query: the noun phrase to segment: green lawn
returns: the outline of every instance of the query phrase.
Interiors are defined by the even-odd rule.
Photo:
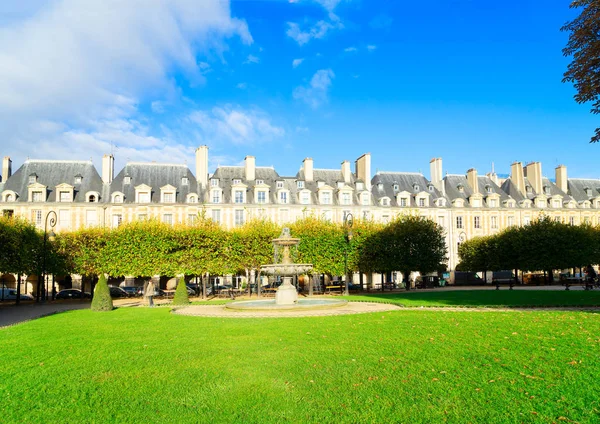
[[[269,319],[225,319],[176,316],[166,308],[123,308],[107,313],[74,310],[0,330],[0,422],[95,422],[136,423],[153,422],[270,423],[293,422],[395,423],[470,422],[600,422],[600,316],[590,312],[499,312],[405,311],[332,317]]]
[[[353,301],[364,301],[393,303],[408,307],[456,306],[461,307],[538,307],[577,306],[600,306],[600,290],[585,291],[581,290],[576,291],[521,290],[515,289],[511,291],[505,288],[500,290],[443,290],[427,292],[416,291],[388,293],[375,292],[363,295],[352,295],[346,298]]]

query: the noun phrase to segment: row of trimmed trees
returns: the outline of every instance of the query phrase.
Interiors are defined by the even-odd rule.
[[[172,226],[154,220],[126,224],[114,229],[91,228],[59,234],[53,245],[48,271],[56,274],[75,273],[87,276],[106,274],[114,277],[123,276],[184,275],[201,276],[205,275],[250,274],[262,265],[273,262],[274,251],[272,240],[280,235],[282,227],[266,220],[255,220],[228,231],[200,215],[194,226]],[[443,229],[432,221],[417,216],[405,215],[386,225],[368,221],[356,221],[352,228],[352,240],[346,241],[346,230],[342,225],[312,218],[297,221],[289,225],[292,236],[301,239],[294,259],[301,263],[313,263],[315,274],[344,275],[344,255],[348,254],[348,271],[387,273],[393,271],[402,271],[405,275],[412,271],[427,272],[437,270],[440,264],[447,260]],[[21,234],[23,238],[30,236],[36,240],[33,247],[22,241],[6,243],[0,258],[0,272],[27,273],[39,269],[39,232],[28,223],[18,220],[2,220],[0,224],[0,234],[4,231]],[[21,269],[20,260],[25,260],[27,264]]]
[[[600,259],[600,228],[586,224],[575,226],[552,220],[548,217],[542,217],[529,225],[521,227],[512,227],[496,235],[474,238],[461,244],[458,250],[460,262],[456,270],[480,272],[506,270],[525,271],[541,271],[546,272],[551,283],[553,271],[583,267],[589,264],[597,264]]]

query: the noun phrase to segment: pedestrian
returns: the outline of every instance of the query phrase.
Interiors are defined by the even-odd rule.
[[[594,284],[595,283],[595,279],[597,275],[594,269],[590,263],[586,268],[587,279],[590,284]]]
[[[154,307],[153,298],[155,291],[155,286],[152,280],[150,280],[147,285],[145,290],[144,295],[147,299],[148,305],[150,307]]]

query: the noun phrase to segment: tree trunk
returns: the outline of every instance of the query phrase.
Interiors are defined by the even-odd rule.
[[[208,274],[204,273],[206,274],[202,274],[200,278],[201,278],[202,290],[202,299],[205,300],[207,299],[206,292],[206,275]]]
[[[385,274],[383,271],[381,274],[381,291],[384,292],[385,280],[384,282],[385,278]]]
[[[20,301],[21,287],[21,274],[19,273],[17,277],[17,292],[16,305],[19,305]]]
[[[403,278],[405,282],[405,287],[407,291],[410,291],[411,287],[410,288],[411,284],[409,279],[410,275],[410,272],[406,272],[406,271],[401,274],[403,274]]]

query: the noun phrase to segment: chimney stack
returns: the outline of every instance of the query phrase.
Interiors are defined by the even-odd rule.
[[[514,162],[511,166],[511,173],[510,178],[517,188],[522,194],[525,194],[525,185],[524,178],[523,167],[521,162]]]
[[[111,155],[104,155],[102,161],[102,179],[105,184],[109,184],[113,181],[114,175],[114,157],[111,153]]]
[[[442,171],[442,158],[433,158],[430,162],[430,174],[431,182],[435,188],[439,190],[442,194],[446,193],[444,191]]]
[[[313,181],[314,177],[313,168],[313,159],[311,158],[307,158],[303,160],[303,165],[305,181],[309,182]]]
[[[255,157],[253,156],[246,156],[245,159],[245,179],[248,181],[254,181],[255,179],[256,170],[255,161]]]
[[[479,193],[478,178],[477,170],[473,168],[472,168],[467,171],[467,181],[471,189],[473,194],[475,194]]]
[[[367,190],[371,190],[371,157],[370,153],[365,153],[355,161],[355,174],[357,178],[363,181]]]
[[[196,179],[199,184],[199,188],[203,190],[207,189],[208,183],[208,146],[202,145],[196,149]]]
[[[6,182],[10,177],[12,174],[12,162],[9,156],[5,156],[3,159],[2,170],[1,178],[0,181]]]
[[[536,194],[539,194],[543,192],[542,187],[542,171],[540,162],[532,162],[526,166],[525,171],[525,175],[528,179],[532,187]]]
[[[351,171],[350,162],[348,161],[343,161],[341,164],[341,169],[345,184],[350,184],[351,182]]]
[[[556,184],[560,190],[567,194],[568,192],[567,167],[563,165],[559,165],[559,166],[555,168],[555,172]]]

